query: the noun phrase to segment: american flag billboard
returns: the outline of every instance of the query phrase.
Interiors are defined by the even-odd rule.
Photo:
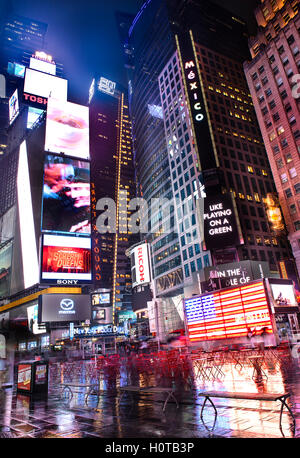
[[[240,337],[247,336],[249,329],[259,331],[264,327],[268,333],[273,333],[265,287],[263,281],[259,281],[243,286],[234,288],[230,288],[188,299],[185,300],[185,307],[189,340],[192,342]]]

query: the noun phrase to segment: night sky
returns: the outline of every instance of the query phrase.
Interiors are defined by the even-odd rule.
[[[57,62],[63,63],[65,75],[69,82],[69,100],[80,103],[87,104],[88,90],[93,77],[93,73],[97,73],[126,86],[125,71],[123,67],[123,59],[114,11],[121,11],[134,14],[139,10],[145,0],[0,0],[0,6],[8,1],[12,3],[15,13],[48,23],[48,28],[45,51],[52,55]],[[244,18],[248,24],[251,31],[255,31],[255,22],[253,14],[253,10],[258,0],[214,0],[215,3],[232,10],[232,12]]]

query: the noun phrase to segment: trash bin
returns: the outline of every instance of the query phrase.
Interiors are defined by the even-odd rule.
[[[28,361],[19,362],[17,368],[17,391],[24,394],[26,393],[30,395],[35,394],[44,394],[48,392],[48,361],[43,361],[32,360]]]

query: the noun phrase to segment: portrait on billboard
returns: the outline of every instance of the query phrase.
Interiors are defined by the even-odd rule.
[[[64,236],[44,235],[42,245],[41,282],[48,283],[65,284],[63,283],[69,280],[74,280],[78,282],[90,282],[92,278],[91,269],[91,239],[84,237],[72,237]]]
[[[45,160],[44,169],[43,202],[43,207],[42,230],[45,231],[71,233],[82,233],[91,234],[90,207],[90,166],[88,162],[51,155],[47,155]]]
[[[96,305],[105,304],[109,305],[110,303],[110,293],[98,293],[92,295],[92,305]]]
[[[47,110],[46,127],[45,150],[54,153],[62,153],[66,155],[85,159],[89,159],[89,108],[85,106],[65,101],[53,99],[51,96],[48,100]]]

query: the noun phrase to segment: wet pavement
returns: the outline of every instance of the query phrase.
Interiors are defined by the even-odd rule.
[[[86,389],[80,388],[71,398],[64,393],[59,385],[64,374],[54,375],[51,367],[50,374],[48,396],[46,400],[18,393],[15,388],[0,391],[0,438],[153,438],[161,440],[168,438],[196,439],[201,438],[283,438],[300,437],[300,364],[297,359],[291,359],[288,363],[284,361],[279,363],[269,360],[264,361],[262,369],[265,376],[259,380],[253,376],[253,367],[248,364],[239,365],[234,361],[227,361],[222,367],[222,375],[213,379],[206,378],[194,368],[193,390],[184,380],[176,380],[176,397],[179,402],[179,409],[171,399],[163,413],[162,408],[165,399],[164,394],[134,394],[134,401],[129,393],[124,396],[119,404],[117,395],[118,387],[133,381],[127,379],[126,373],[118,379],[115,386],[108,386],[104,378],[100,383],[100,395],[91,394],[86,400]],[[295,434],[293,432],[291,415],[285,409],[282,418],[282,432],[279,427],[280,402],[227,399],[220,398],[215,400],[218,412],[215,428],[211,431],[215,415],[211,406],[205,409],[202,422],[200,415],[204,398],[197,397],[197,392],[205,389],[257,393],[279,393],[290,392],[291,396],[288,403],[294,414],[296,421]],[[142,386],[153,383],[153,379],[147,379],[141,374],[136,374],[134,384],[138,383]]]

